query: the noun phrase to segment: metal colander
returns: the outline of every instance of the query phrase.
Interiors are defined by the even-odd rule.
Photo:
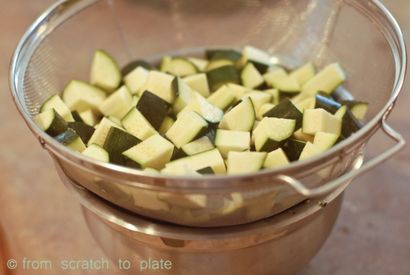
[[[255,221],[280,212],[307,198],[330,192],[345,182],[372,168],[394,154],[404,146],[404,139],[389,127],[385,121],[402,87],[406,66],[406,54],[402,33],[393,17],[378,0],[294,0],[264,1],[258,0],[194,1],[186,0],[67,0],[57,2],[38,18],[22,38],[13,57],[10,74],[10,85],[15,102],[30,129],[68,177],[100,196],[130,211],[153,218],[185,225],[200,226],[217,226],[239,224]],[[95,49],[102,48],[113,54],[122,66],[132,59],[151,59],[176,50],[218,47],[241,47],[248,44],[261,48],[277,56],[280,61],[291,68],[311,59],[318,67],[335,61],[340,62],[347,72],[348,80],[346,87],[356,98],[370,102],[369,114],[365,126],[357,133],[320,156],[294,163],[284,168],[237,176],[176,177],[144,174],[140,171],[92,160],[69,150],[41,131],[32,121],[43,101],[51,95],[61,92],[67,82],[71,79],[87,80],[92,56]],[[397,143],[362,166],[364,148],[368,140],[380,128]],[[199,196],[206,201],[206,206],[194,206],[188,202]]]

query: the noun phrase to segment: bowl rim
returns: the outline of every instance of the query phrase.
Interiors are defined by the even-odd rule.
[[[252,173],[233,175],[204,175],[200,177],[189,175],[150,174],[144,171],[95,160],[73,151],[59,143],[40,129],[33,121],[31,117],[25,109],[18,94],[23,88],[21,82],[24,76],[28,61],[32,55],[33,51],[54,28],[66,20],[58,20],[59,16],[73,6],[77,5],[66,18],[73,16],[78,12],[100,1],[98,0],[59,0],[53,4],[36,19],[23,35],[16,48],[10,64],[9,77],[9,85],[14,102],[20,114],[29,128],[39,140],[43,147],[56,157],[70,162],[80,168],[96,172],[112,173],[116,180],[121,179],[126,180],[128,185],[133,185],[137,182],[149,185],[163,185],[165,182],[167,186],[180,187],[194,183],[197,188],[205,187],[212,188],[228,187],[231,182],[244,182],[255,177],[277,177],[281,175],[292,175],[296,171],[309,170],[313,168],[318,169],[325,164],[327,160],[333,159],[337,156],[366,141],[380,127],[380,123],[391,111],[397,98],[403,87],[407,66],[407,60],[406,47],[403,34],[397,21],[391,13],[380,0],[369,0],[380,14],[388,25],[387,31],[393,37],[389,40],[385,32],[380,32],[389,43],[393,56],[395,67],[395,77],[390,98],[377,114],[361,129],[326,152],[306,160],[294,162],[281,168],[267,169]],[[47,31],[47,25],[54,21],[58,23],[53,28]],[[391,43],[391,39],[396,40]]]

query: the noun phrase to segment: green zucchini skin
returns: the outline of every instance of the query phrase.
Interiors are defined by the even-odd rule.
[[[229,83],[239,84],[240,82],[240,77],[238,72],[234,65],[227,65],[214,69],[207,72],[207,76],[211,91],[215,91],[223,85]]]
[[[305,141],[301,141],[294,139],[289,139],[283,146],[282,148],[286,155],[290,161],[295,161],[299,160],[299,158],[306,144],[306,142]]]
[[[136,68],[140,66],[148,70],[151,70],[155,68],[149,63],[143,60],[134,60],[136,61],[132,61],[125,65],[121,70],[122,77],[128,74]]]
[[[320,108],[324,109],[330,113],[334,115],[337,111],[342,105],[338,102],[337,102],[330,97],[317,94],[315,97],[315,108]]]
[[[296,120],[296,122],[295,131],[299,129],[302,125],[303,115],[295,105],[287,98],[283,100],[280,103],[270,110],[263,115],[265,117],[275,117],[279,118],[292,119]]]
[[[134,136],[120,129],[115,127],[111,127],[108,133],[103,147],[109,154],[110,162],[116,164],[122,165],[126,165],[127,163],[126,157],[122,155],[123,152],[136,145],[142,141]]]
[[[263,63],[250,59],[249,58],[248,62],[252,63],[259,72],[259,73],[264,74],[267,72],[270,66],[270,65]],[[263,87],[267,89],[268,87],[268,86],[266,83]]]
[[[207,136],[211,142],[211,143],[215,145],[215,142],[216,132],[218,128],[219,123],[208,123],[208,126],[204,131],[199,134],[198,135],[194,140],[203,136]]]
[[[241,53],[235,50],[229,49],[209,49],[205,51],[205,55],[207,59],[212,60],[219,60],[221,59],[230,60],[234,62],[237,62],[240,58],[241,60],[242,55]]]
[[[61,116],[54,110],[53,109],[54,114],[54,118],[52,122],[49,127],[45,131],[47,134],[53,137],[57,136],[66,131],[68,127],[67,123],[62,116]]]
[[[342,119],[342,131],[341,138],[346,138],[350,137],[353,133],[357,132],[362,126],[362,122],[361,124],[360,121],[356,119],[350,110],[347,107],[346,112]]]
[[[160,126],[167,115],[169,111],[169,104],[164,100],[158,96],[151,92],[145,91],[140,98],[136,107],[141,113],[150,123],[156,130],[159,130]]]
[[[83,119],[81,117],[78,112],[79,111],[72,111],[71,113],[73,117],[75,122],[80,122],[84,123]]]
[[[69,122],[68,125],[68,127],[74,130],[80,137],[86,145],[93,134],[95,130],[95,128],[86,124],[82,122]]]
[[[66,146],[70,144],[78,138],[79,136],[73,129],[69,128],[65,131],[54,137],[58,142]]]
[[[215,174],[214,170],[210,167],[209,166],[204,168],[203,168],[196,171],[197,172],[200,174],[204,174],[202,175],[209,174]]]
[[[281,141],[279,142],[271,139],[267,139],[267,140],[264,144],[259,151],[262,152],[270,152],[275,150],[282,146],[285,142],[286,141]]]
[[[187,157],[188,155],[181,149],[183,148],[180,148],[174,147],[173,153],[171,157],[171,161],[174,160],[181,158]]]

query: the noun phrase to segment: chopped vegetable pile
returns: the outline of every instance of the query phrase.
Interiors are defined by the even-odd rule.
[[[158,67],[143,61],[133,61],[121,69],[113,57],[101,49],[95,52],[92,63],[89,83],[78,80],[70,81],[61,95],[54,95],[45,101],[35,119],[38,126],[65,146],[97,160],[140,169],[153,173],[201,175],[206,174],[234,174],[247,173],[284,166],[293,161],[303,160],[324,152],[359,129],[367,111],[368,103],[346,99],[338,93],[338,88],[346,79],[345,73],[338,63],[329,64],[317,73],[312,63],[308,63],[290,72],[277,64],[272,64],[272,55],[248,45],[241,52],[231,49],[219,49],[207,50],[203,58],[183,56],[165,56]]]

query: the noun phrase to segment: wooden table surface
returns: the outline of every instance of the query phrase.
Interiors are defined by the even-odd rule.
[[[51,0],[16,0],[12,1],[0,0],[2,8],[0,12],[0,89],[0,143],[2,149],[0,156],[0,275],[4,269],[5,259],[13,258],[19,261],[24,257],[32,259],[50,259],[54,261],[65,259],[79,259],[102,258],[104,254],[93,239],[85,225],[78,203],[68,192],[58,178],[51,160],[34,139],[18,114],[13,104],[8,89],[8,67],[9,59],[21,34],[40,12],[52,2]],[[356,180],[347,190],[341,215],[331,236],[321,251],[301,273],[303,275],[362,275],[366,274],[379,275],[410,275],[410,150],[408,146],[395,157],[383,165]],[[394,111],[389,120],[391,125],[410,141],[409,112],[410,95],[406,86]],[[387,5],[397,17],[410,41],[410,0],[385,0]],[[379,136],[370,144],[369,152],[376,152],[386,142]],[[16,274],[56,274],[55,272],[25,271],[18,267]],[[99,274],[91,272],[68,271],[61,274]],[[109,274],[120,274],[115,270],[111,270]]]

